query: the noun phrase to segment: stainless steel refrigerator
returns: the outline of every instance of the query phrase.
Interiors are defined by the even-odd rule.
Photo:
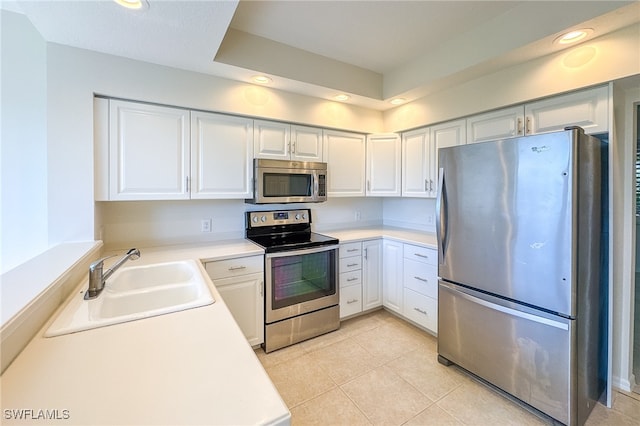
[[[607,251],[602,242],[606,211],[603,206],[603,143],[576,127],[566,131],[439,149],[439,190],[436,202],[439,251],[438,358],[445,365],[456,364],[560,422],[571,425],[582,425],[605,389],[606,343],[606,280],[603,266]]]

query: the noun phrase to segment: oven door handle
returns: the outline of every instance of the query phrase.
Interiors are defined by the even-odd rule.
[[[273,258],[291,256],[301,255],[305,255],[323,252],[333,250],[337,250],[340,244],[331,244],[329,245],[293,250],[279,252],[273,253],[266,253],[266,258]]]

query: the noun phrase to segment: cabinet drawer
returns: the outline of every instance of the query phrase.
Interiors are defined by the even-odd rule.
[[[404,290],[404,296],[403,315],[410,320],[437,334],[437,302],[436,300],[418,293],[410,289],[406,288]]]
[[[437,269],[435,265],[426,264],[410,259],[404,259],[403,276],[404,274],[403,282],[405,288],[409,288],[417,292],[435,299],[437,300],[438,289],[437,274]]]
[[[362,311],[362,285],[353,285],[340,290],[340,317],[342,318],[356,314]]]
[[[339,278],[340,288],[356,285],[360,285],[362,281],[361,276],[361,270],[356,270],[352,271],[346,272],[339,274]]]
[[[404,244],[403,251],[405,259],[411,259],[432,265],[437,266],[437,251],[433,249],[412,245],[408,244]]]
[[[360,256],[362,252],[362,246],[361,242],[355,242],[349,243],[341,244],[339,250],[339,257],[341,258],[355,256]]]
[[[362,260],[361,256],[355,256],[353,257],[339,258],[339,272],[342,273],[361,269],[362,265]]]
[[[205,268],[209,276],[213,279],[242,275],[259,272],[262,273],[264,269],[264,263],[263,256],[250,256],[248,257],[244,257],[208,262],[205,263]]]

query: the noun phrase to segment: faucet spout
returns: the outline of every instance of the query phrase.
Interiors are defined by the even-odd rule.
[[[115,256],[108,256],[100,259],[92,263],[89,268],[89,287],[84,296],[84,300],[88,300],[97,298],[104,288],[106,280],[128,260],[138,260],[141,254],[139,250],[135,248],[132,248],[117,262],[109,269],[103,273],[104,261]]]

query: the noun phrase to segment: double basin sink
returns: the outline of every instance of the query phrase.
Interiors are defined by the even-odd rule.
[[[45,333],[45,337],[52,337],[156,316],[212,304],[214,299],[196,261],[192,260],[170,262],[128,267],[117,270],[106,282],[105,288],[97,298],[89,300],[84,299],[85,288],[73,297],[60,313]]]

